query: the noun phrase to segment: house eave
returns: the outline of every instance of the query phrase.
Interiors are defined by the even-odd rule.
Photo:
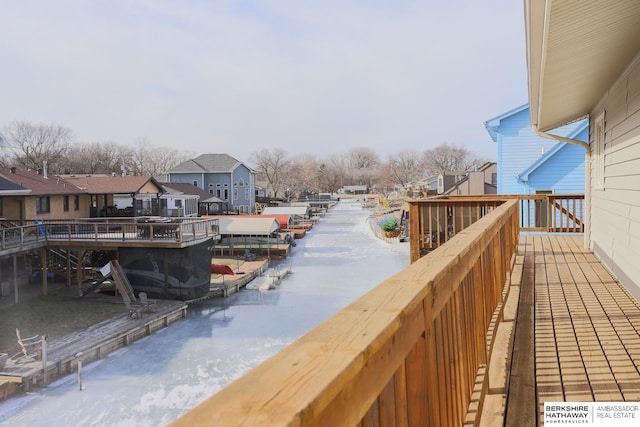
[[[526,49],[531,123],[538,129],[544,132],[561,126],[589,114],[601,98],[628,66],[640,49],[640,2],[628,0],[624,1],[578,2],[571,0],[525,0]]]

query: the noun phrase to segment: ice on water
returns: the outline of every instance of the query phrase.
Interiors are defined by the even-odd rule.
[[[321,220],[293,250],[292,256],[284,262],[286,267],[291,266],[295,273],[287,275],[274,290],[244,290],[225,299],[214,299],[189,306],[187,318],[83,368],[84,391],[79,391],[75,376],[71,375],[29,395],[8,400],[0,404],[0,426],[152,426],[165,425],[271,356],[324,320],[409,264],[408,253],[375,238],[367,221],[370,212],[361,208],[357,203],[342,201]]]

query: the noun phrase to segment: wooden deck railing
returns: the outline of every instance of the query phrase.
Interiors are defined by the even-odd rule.
[[[304,426],[459,426],[481,410],[483,397],[488,388],[486,370],[492,346],[491,326],[501,305],[506,275],[516,248],[518,232],[518,202],[507,201],[459,233],[446,244],[417,261],[311,331],[174,422],[175,426],[207,425]]]
[[[150,221],[146,222],[136,218],[110,218],[90,219],[39,221],[32,224],[16,227],[0,228],[0,251],[13,250],[17,251],[33,249],[35,247],[44,246],[49,242],[72,241],[101,241],[138,242],[142,241],[155,242],[190,242],[219,236],[219,223],[218,219],[209,218],[205,219],[186,217],[174,218],[167,222]]]
[[[521,231],[552,232],[584,232],[584,194],[537,194],[530,195],[453,196],[432,199],[416,200],[410,202],[410,224],[411,258],[412,262],[441,245],[507,200],[518,200],[520,213],[519,224]]]
[[[46,239],[44,235],[38,235],[35,231],[35,226],[18,226],[16,227],[0,227],[0,253],[28,250],[42,246],[46,243]]]

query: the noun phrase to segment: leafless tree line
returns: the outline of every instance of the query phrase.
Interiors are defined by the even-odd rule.
[[[45,164],[50,174],[109,174],[144,175],[151,176],[164,173],[172,167],[192,157],[191,153],[179,151],[173,148],[153,146],[146,138],[139,138],[133,146],[110,141],[92,142],[81,142],[75,141],[72,130],[58,124],[35,124],[24,121],[15,121],[4,127],[3,137],[7,144],[5,156],[0,157],[0,165],[4,168],[13,166],[23,169],[37,170],[43,168]]]
[[[485,162],[463,147],[442,144],[432,149],[399,151],[382,160],[375,151],[367,147],[357,147],[340,154],[334,154],[322,159],[308,153],[293,157],[281,148],[263,149],[252,154],[249,164],[257,173],[259,182],[267,183],[271,196],[283,197],[288,194],[336,192],[342,187],[352,185],[364,185],[370,188],[375,186],[382,192],[402,187],[430,176],[451,171],[471,170]],[[35,124],[24,121],[15,121],[6,126],[2,134],[9,148],[4,148],[5,156],[0,158],[2,168],[14,166],[24,169],[41,169],[45,161],[50,174],[98,174],[155,175],[164,174],[174,166],[195,156],[191,153],[166,147],[155,147],[146,138],[141,138],[132,146],[109,141],[93,142],[79,142],[74,140],[73,132],[68,128],[54,124]]]
[[[401,151],[393,154],[383,161],[374,150],[366,147],[354,148],[343,154],[337,154],[321,159],[308,154],[290,158],[282,148],[264,149],[252,154],[251,161],[260,181],[267,183],[272,197],[282,197],[290,194],[329,192],[335,192],[344,186],[355,185],[364,185],[370,188],[377,187],[378,191],[384,192],[399,188],[406,188],[408,184],[415,182],[430,176],[457,171],[468,171],[480,166],[489,160],[480,158],[465,148],[444,143],[432,149]]]

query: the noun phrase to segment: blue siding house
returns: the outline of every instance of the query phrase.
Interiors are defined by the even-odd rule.
[[[497,194],[534,194],[538,193],[569,194],[582,194],[585,190],[585,150],[578,146],[541,137],[534,133],[531,127],[528,103],[485,122],[485,127],[493,140],[497,145],[498,160],[497,181]],[[549,133],[584,141],[589,139],[588,119],[570,123]]]
[[[254,213],[255,203],[255,171],[236,159],[226,154],[204,154],[196,158],[186,161],[172,168],[167,174],[167,180],[171,183],[189,183],[202,189],[226,203],[224,211],[238,213]]]

